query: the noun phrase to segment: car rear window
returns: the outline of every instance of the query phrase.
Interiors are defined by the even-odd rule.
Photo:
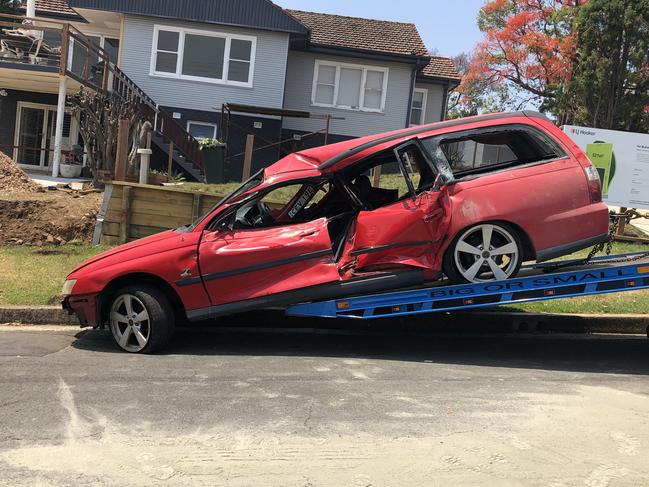
[[[558,145],[549,138],[534,129],[516,126],[485,129],[451,134],[426,139],[424,143],[429,150],[439,147],[446,158],[455,175],[467,175],[481,173],[517,165],[532,163],[559,158],[565,155]]]

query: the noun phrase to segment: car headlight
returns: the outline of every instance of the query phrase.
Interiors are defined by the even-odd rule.
[[[72,294],[72,291],[77,281],[76,279],[70,279],[66,280],[63,286],[62,293],[63,297],[68,296]]]

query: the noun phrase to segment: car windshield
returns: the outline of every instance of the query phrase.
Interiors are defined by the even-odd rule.
[[[262,169],[245,182],[235,190],[209,209],[209,210],[190,225],[184,226],[175,230],[180,231],[191,231],[202,221],[209,215],[221,206],[237,201],[240,197],[249,191],[259,186],[264,181],[264,170]]]

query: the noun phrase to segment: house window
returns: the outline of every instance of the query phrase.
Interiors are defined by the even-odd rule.
[[[191,135],[196,139],[200,140],[205,139],[215,139],[217,132],[217,125],[213,123],[205,122],[189,121],[187,124],[187,132]]]
[[[388,77],[388,69],[384,68],[323,61],[316,60],[312,93],[312,105],[365,111],[384,112]]]
[[[256,38],[252,37],[158,26],[155,25],[151,66],[151,75],[170,77],[249,87],[252,85]]]
[[[413,93],[410,121],[411,126],[421,125],[425,123],[425,119],[426,105],[427,100],[428,90],[424,89],[415,89]]]

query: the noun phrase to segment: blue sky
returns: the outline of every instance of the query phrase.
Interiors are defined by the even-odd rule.
[[[312,0],[275,0],[281,7],[319,12],[415,23],[427,46],[438,50],[440,55],[453,56],[464,51],[469,51],[483,38],[476,25],[477,13],[486,0]]]

